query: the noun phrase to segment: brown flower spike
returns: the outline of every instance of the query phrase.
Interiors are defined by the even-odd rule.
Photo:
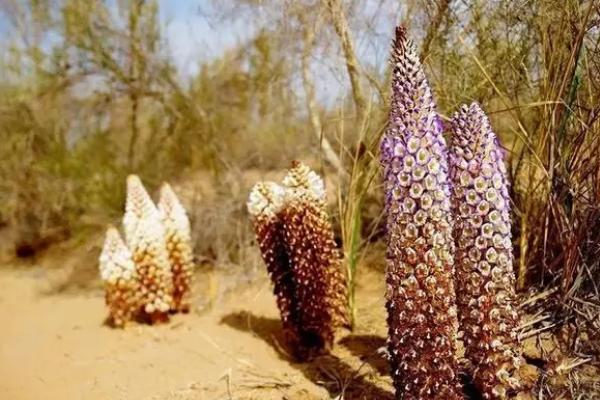
[[[115,227],[110,226],[107,230],[104,245],[99,260],[100,275],[104,283],[105,293],[105,302],[109,309],[109,321],[116,327],[121,327],[125,326],[127,322],[133,319],[138,307],[137,289],[138,289],[136,269],[130,252],[121,238],[119,233]]]
[[[127,180],[126,211],[123,220],[123,224],[128,246],[133,256],[139,280],[140,311],[141,317],[151,323],[168,321],[168,313],[173,303],[172,295],[173,291],[172,275],[167,252],[164,229],[157,209],[137,176],[131,175]]]
[[[283,206],[285,191],[282,187],[272,182],[260,182],[253,187],[248,200],[248,209],[253,218],[255,232],[259,247],[268,272],[274,287],[274,292],[281,318],[285,336],[288,343],[294,349],[300,347],[301,337],[301,326],[300,313],[296,297],[295,280],[291,262],[287,250],[284,238],[284,229],[280,213]]]
[[[332,347],[336,328],[348,324],[345,280],[341,266],[341,259],[335,244],[332,228],[325,210],[323,181],[303,164],[295,163],[283,182],[290,187],[284,188],[274,183],[259,183],[252,190],[248,204],[249,213],[254,217],[255,230],[262,254],[275,287],[275,292],[288,342],[294,350],[296,358],[305,360]]]
[[[186,211],[173,190],[169,184],[164,183],[160,191],[160,198],[158,204],[158,208],[163,225],[165,229],[166,244],[173,277],[173,311],[188,312],[190,307],[189,300],[194,265],[190,223]]]
[[[453,184],[453,206],[456,219],[455,233],[457,245],[456,260],[457,297],[461,331],[464,336],[466,358],[470,361],[473,380],[485,399],[503,399],[519,387],[518,371],[521,351],[517,336],[518,318],[515,290],[509,207],[510,202],[503,152],[485,114],[478,104],[474,103],[470,106],[463,106],[453,117],[451,125],[453,132],[450,161]]]
[[[326,194],[324,182],[316,173],[303,163],[294,161],[283,182],[284,186],[288,188],[285,211],[290,210],[290,206],[294,206],[297,211],[303,208],[306,219],[300,221],[304,224],[297,228],[286,228],[292,224],[285,224],[288,238],[296,232],[305,231],[312,239],[304,239],[308,248],[308,252],[302,260],[303,264],[320,263],[327,292],[326,298],[328,303],[328,307],[333,311],[333,323],[335,327],[350,327],[347,293],[346,277],[342,268],[342,259],[335,242],[333,230],[326,209]],[[298,250],[293,248],[288,240],[288,247],[291,253]],[[309,256],[314,254],[315,259],[311,260]]]

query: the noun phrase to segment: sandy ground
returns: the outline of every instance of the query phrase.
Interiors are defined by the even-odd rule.
[[[132,324],[123,330],[110,328],[104,324],[106,316],[102,287],[97,275],[97,256],[102,237],[98,236],[88,242],[55,246],[40,259],[18,265],[0,256],[0,400],[136,400],[140,399],[163,400],[271,399],[300,400],[322,399],[357,400],[367,399],[390,400],[394,398],[387,362],[381,354],[387,332],[383,294],[385,290],[381,256],[367,257],[359,269],[356,294],[358,304],[356,326],[353,332],[342,332],[332,353],[303,364],[292,362],[281,332],[281,326],[270,284],[263,265],[245,269],[240,266],[197,273],[194,291],[193,311],[186,315],[175,315],[168,324],[157,326]],[[525,343],[526,352],[546,365],[561,363],[560,355],[549,358],[551,346],[540,345],[542,336],[535,336]],[[578,372],[576,382],[596,382],[598,374],[595,369],[584,374]],[[539,370],[529,365],[526,369],[530,386],[540,377]],[[520,400],[535,398],[521,394]]]
[[[101,290],[49,291],[46,272],[38,268],[0,270],[0,320],[4,322],[0,334],[0,399],[23,400],[56,399],[66,400],[79,399],[325,399],[343,395],[345,399],[392,399],[392,392],[386,363],[376,349],[384,345],[385,326],[381,276],[375,273],[364,275],[358,293],[363,299],[357,331],[341,338],[333,354],[306,364],[290,363],[281,335],[278,315],[266,276],[259,278],[259,282],[236,291],[205,311],[175,316],[169,324],[160,326],[131,325],[125,330],[111,329],[103,324],[106,312]]]
[[[9,252],[9,230],[0,230],[0,322],[0,400],[79,399],[91,400],[184,399],[342,399],[393,399],[392,388],[387,371],[387,363],[378,350],[384,345],[386,332],[383,298],[384,286],[382,273],[366,267],[357,288],[360,299],[356,331],[342,333],[333,354],[302,364],[292,362],[282,336],[278,313],[264,266],[253,272],[236,265],[233,271],[201,274],[197,277],[195,307],[189,315],[175,315],[169,324],[160,326],[130,325],[125,330],[113,329],[104,324],[106,313],[101,285],[97,276],[97,258],[103,238],[101,233],[82,243],[59,244],[46,251],[41,259],[18,266],[2,255]],[[212,187],[198,187],[188,184],[176,185],[184,200],[192,201],[198,190],[206,201],[214,195]],[[253,183],[258,179],[281,179],[282,173],[267,174],[255,171],[245,171],[246,180]],[[231,191],[247,193],[248,189],[234,176]],[[210,180],[200,177],[190,181],[201,186]]]

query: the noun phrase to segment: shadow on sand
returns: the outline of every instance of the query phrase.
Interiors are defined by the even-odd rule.
[[[333,354],[318,356],[309,362],[303,363],[295,362],[291,356],[292,352],[286,345],[280,321],[277,319],[258,316],[245,311],[225,315],[220,322],[235,329],[255,335],[263,340],[276,350],[280,358],[301,372],[308,379],[327,390],[332,398],[339,397],[348,400],[376,399],[381,400],[394,400],[393,394],[379,387],[365,378],[360,369],[353,368],[341,359]],[[349,335],[340,340],[339,344],[346,348],[363,362],[368,364],[382,376],[387,376],[389,372],[389,364],[382,350],[386,344],[385,338],[377,335]],[[481,400],[482,398],[468,376],[461,374],[464,387],[465,398],[469,400]]]
[[[353,368],[338,357],[332,354],[318,356],[309,362],[303,363],[294,362],[290,355],[292,351],[286,346],[279,319],[257,316],[247,312],[238,312],[224,316],[221,322],[235,329],[255,335],[263,340],[276,350],[280,358],[301,372],[308,379],[327,390],[332,398],[340,397],[349,400],[375,399],[382,400],[394,400],[393,394],[379,387],[365,378],[360,371]]]
[[[354,355],[367,363],[381,375],[386,375],[390,373],[390,366],[385,354],[386,344],[386,338],[375,335],[351,335],[342,339],[339,343],[348,349]],[[483,400],[482,396],[475,387],[470,377],[464,374],[460,375],[463,385],[463,390],[467,400]]]
[[[390,372],[390,367],[385,355],[386,343],[386,338],[376,335],[351,335],[343,338],[339,343],[341,345],[345,347],[354,355],[363,361],[367,363],[381,375],[388,375]]]

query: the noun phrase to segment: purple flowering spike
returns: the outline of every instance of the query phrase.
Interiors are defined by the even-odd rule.
[[[451,177],[453,184],[453,207],[456,218],[455,235],[457,245],[456,264],[457,293],[460,328],[464,335],[465,354],[471,365],[474,382],[485,399],[500,399],[519,386],[517,375],[520,362],[520,347],[517,336],[518,318],[514,286],[513,257],[512,252],[508,186],[503,152],[485,114],[477,103],[463,107],[454,115],[451,123],[453,134],[450,156]]]
[[[397,28],[391,58],[393,69],[391,107],[388,126],[381,143],[381,161],[384,171],[385,201],[388,247],[386,277],[386,305],[388,312],[388,345],[397,399],[463,399],[457,373],[456,342],[457,330],[456,301],[453,280],[453,257],[454,249],[446,146],[430,89],[414,46],[407,38],[403,28]]]

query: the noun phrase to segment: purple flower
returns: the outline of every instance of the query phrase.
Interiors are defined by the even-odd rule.
[[[388,248],[386,278],[387,283],[386,298],[389,331],[388,344],[392,367],[392,374],[398,398],[409,399],[459,399],[463,397],[457,375],[458,367],[456,352],[457,320],[453,276],[453,257],[454,249],[446,146],[430,89],[413,43],[407,39],[404,29],[399,27],[396,32],[391,59],[393,66],[391,107],[388,126],[381,143],[381,161],[384,172],[385,204]]]
[[[515,279],[512,264],[513,260],[510,227],[508,184],[504,162],[503,152],[485,114],[477,103],[463,106],[454,114],[451,124],[453,134],[450,155],[451,178],[454,184],[453,197],[453,208],[455,213],[456,267],[457,293],[457,299],[460,328],[464,335],[465,354],[471,364],[474,382],[486,399],[505,398],[508,391],[517,388],[519,383],[516,375],[520,361],[520,350],[517,335],[518,319],[514,287]]]

